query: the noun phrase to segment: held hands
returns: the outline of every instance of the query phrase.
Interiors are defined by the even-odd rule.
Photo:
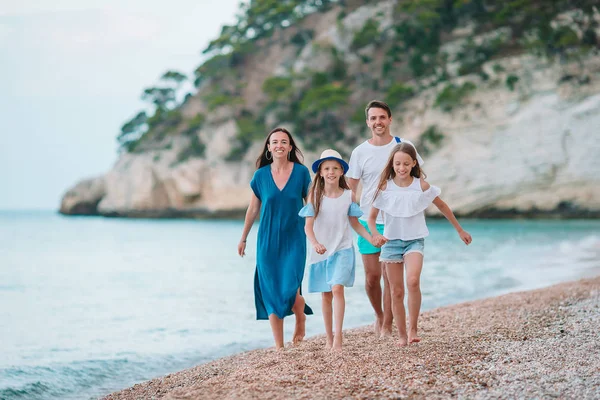
[[[461,229],[458,233],[462,241],[467,245],[468,245],[472,242],[472,238],[470,234],[464,230]]]
[[[317,242],[314,245],[313,243],[313,247],[317,254],[321,255],[323,254],[327,251],[325,247],[321,244]]]
[[[246,242],[245,240],[240,240],[240,241],[238,244],[238,253],[242,258],[245,254]]]
[[[385,244],[388,240],[387,238],[386,238],[382,235],[378,233],[377,233],[373,235],[372,234],[370,242],[373,246],[378,247],[380,247]]]

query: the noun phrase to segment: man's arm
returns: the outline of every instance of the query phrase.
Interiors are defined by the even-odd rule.
[[[351,178],[347,178],[348,184],[350,188],[352,191],[352,202],[357,202],[357,195],[356,197],[358,185],[360,180],[358,179]]]

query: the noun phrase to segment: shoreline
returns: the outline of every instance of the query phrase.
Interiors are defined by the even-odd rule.
[[[105,396],[105,400],[153,398],[177,399],[220,398],[435,398],[462,397],[475,398],[560,397],[587,399],[597,398],[600,392],[600,342],[597,337],[600,324],[600,276],[524,292],[517,292],[438,308],[422,313],[419,320],[422,342],[402,348],[395,346],[396,337],[392,340],[376,339],[370,326],[344,330],[344,349],[341,355],[324,351],[325,337],[320,335],[306,339],[301,345],[277,352],[272,348],[255,350],[226,357],[182,371],[147,381]]]
[[[118,219],[179,219],[202,220],[244,220],[246,208],[225,210],[191,209],[186,210],[171,208],[173,209],[149,210],[129,210],[104,212],[92,211],[81,212],[77,210],[68,212],[61,210],[54,210],[57,214],[67,217],[98,217]],[[456,217],[462,219],[507,220],[600,220],[600,210],[592,210],[561,208],[562,209],[544,210],[535,209],[523,211],[512,209],[493,209],[479,210],[467,213],[454,212]],[[428,219],[446,219],[440,214],[426,214]]]

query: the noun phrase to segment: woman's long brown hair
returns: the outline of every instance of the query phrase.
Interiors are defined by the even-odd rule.
[[[273,134],[277,132],[281,132],[286,133],[289,139],[292,148],[289,155],[289,160],[295,163],[302,164],[303,159],[303,155],[297,146],[290,132],[284,128],[278,127],[269,132],[266,138],[261,155],[257,158],[256,163],[256,168],[259,169],[264,166],[271,164],[273,161],[271,156],[271,159],[267,159],[266,154],[268,150],[268,146],[270,138]]]
[[[396,175],[393,166],[394,157],[396,153],[401,152],[408,154],[416,164],[411,170],[410,175],[416,178],[420,178],[422,176],[426,179],[426,175],[420,167],[417,157],[416,149],[409,143],[404,142],[396,145],[392,150],[385,167],[382,172],[380,178],[377,188],[377,190],[373,198],[373,202],[377,198],[378,194],[382,191],[388,180],[393,179]]]
[[[315,213],[314,217],[316,218],[320,210],[321,205],[324,194],[324,185],[325,187],[324,179],[320,174],[322,163],[321,163],[318,170],[313,179],[309,193],[309,200],[313,205]],[[339,180],[339,187],[346,190],[350,189],[345,179],[344,175],[342,175]],[[340,163],[340,167],[343,171],[343,167]]]

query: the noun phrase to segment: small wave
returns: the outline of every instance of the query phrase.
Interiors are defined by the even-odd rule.
[[[570,240],[561,241],[558,245],[559,251],[563,253],[577,251],[583,251],[600,252],[600,237],[596,235],[589,235],[591,236],[586,236],[576,241]]]
[[[111,383],[123,376],[140,378],[139,370],[143,368],[143,362],[132,367],[127,359],[115,359],[113,360],[91,360],[59,365],[12,368],[0,369],[0,384],[4,387],[0,387],[0,399],[4,400],[23,399],[34,400],[83,398],[101,394],[92,392],[89,388],[96,387],[107,383]],[[130,370],[134,371],[137,369],[139,373],[131,375]]]
[[[0,399],[6,400],[19,399],[34,399],[43,398],[49,393],[51,388],[40,381],[27,384],[22,387],[18,388],[12,388],[0,389]]]
[[[65,364],[54,364],[47,366],[18,367],[0,369],[0,399],[7,400],[27,399],[31,400],[96,398],[128,386],[166,374],[173,371],[188,368],[193,366],[224,355],[222,349],[216,354],[199,354],[161,355],[146,357],[135,354],[113,359],[101,359],[78,361]],[[236,353],[252,346],[237,345],[224,353]]]

